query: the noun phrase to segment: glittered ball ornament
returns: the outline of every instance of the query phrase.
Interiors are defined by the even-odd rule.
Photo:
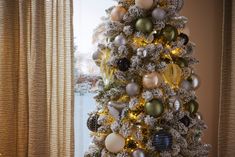
[[[132,157],[147,157],[144,150],[142,149],[136,149],[136,150],[132,152]]]
[[[129,96],[135,96],[139,94],[140,92],[140,88],[138,84],[133,82],[131,83],[129,83],[126,87],[126,91]]]
[[[154,147],[156,151],[165,151],[170,150],[173,142],[173,138],[171,134],[163,130],[160,131],[154,134],[152,144]]]
[[[115,45],[118,46],[126,45],[127,42],[125,37],[123,35],[119,35],[115,37],[114,42]]]
[[[112,21],[121,21],[126,13],[127,13],[127,11],[124,7],[120,6],[115,6],[117,7],[114,7],[112,11],[111,12],[111,13],[110,17]]]
[[[152,101],[146,103],[145,106],[145,110],[148,115],[155,117],[159,117],[164,111],[164,107],[163,103],[159,100],[158,99],[155,99],[151,100]]]
[[[129,60],[126,58],[122,58],[117,61],[117,66],[119,70],[124,72],[128,70],[129,69],[131,64]]]
[[[153,28],[153,24],[151,20],[148,18],[142,18],[138,19],[135,25],[136,29],[137,30],[144,33],[148,33],[152,32]]]
[[[155,0],[135,0],[135,5],[140,8],[143,9],[147,9],[145,10],[152,8],[154,1]]]
[[[191,85],[194,90],[198,89],[200,85],[200,80],[198,76],[199,75],[193,74],[187,79],[189,81]]]
[[[152,13],[152,17],[156,20],[163,20],[166,16],[166,11],[165,10],[160,8],[155,8],[157,9],[154,9]]]
[[[174,26],[170,25],[166,25],[161,31],[162,36],[165,41],[168,42],[175,41],[176,40],[178,35],[178,31]]]
[[[143,80],[142,80],[144,88],[151,89],[157,88],[160,84],[162,80],[162,79],[159,73],[155,72],[152,73],[148,74],[147,74],[143,76]]]
[[[194,114],[198,111],[199,105],[195,100],[193,100],[189,101],[189,102],[185,104],[185,108],[189,113]]]
[[[88,118],[87,122],[87,126],[89,130],[93,132],[97,132],[99,127],[101,126],[98,124],[98,121],[99,115],[95,114],[96,115],[92,115]]]
[[[112,133],[108,135],[105,140],[105,146],[108,151],[113,153],[117,153],[119,152],[124,148],[125,144],[125,139],[120,135],[116,133]]]

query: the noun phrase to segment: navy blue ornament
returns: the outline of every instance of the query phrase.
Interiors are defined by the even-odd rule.
[[[173,142],[173,138],[171,134],[163,130],[162,130],[158,132],[154,135],[152,143],[156,151],[166,151],[170,149],[171,149],[172,144]]]

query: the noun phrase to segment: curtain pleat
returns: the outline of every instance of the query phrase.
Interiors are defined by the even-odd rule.
[[[0,155],[7,157],[24,157],[28,156],[33,157],[74,157],[73,108],[73,57],[72,0],[1,0],[0,3]]]
[[[220,157],[233,157],[235,153],[235,116],[235,0],[224,0],[224,9],[223,7],[224,12],[223,19],[224,17],[223,24],[223,52],[222,56],[221,79],[221,94],[220,101],[221,99],[220,106],[219,134],[218,145],[218,153]]]

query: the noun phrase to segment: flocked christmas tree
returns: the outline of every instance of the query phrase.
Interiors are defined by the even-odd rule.
[[[97,107],[96,111],[92,112],[87,122],[87,126],[91,130],[92,142],[89,149],[85,154],[85,157],[168,157],[174,156],[179,157],[201,157],[208,156],[210,145],[204,144],[201,140],[202,132],[206,127],[201,115],[198,111],[199,105],[194,91],[199,87],[200,80],[193,70],[193,65],[199,62],[193,56],[194,44],[190,41],[185,29],[187,18],[179,15],[179,11],[183,8],[183,0],[117,0],[117,5],[107,9],[107,17],[103,19],[103,23],[97,28],[94,36],[98,42],[98,46],[97,51],[93,54],[93,58],[100,68],[102,75],[102,79],[98,83],[98,92],[95,98],[97,102]]]

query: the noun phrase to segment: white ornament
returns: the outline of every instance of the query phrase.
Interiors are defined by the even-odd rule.
[[[150,9],[153,5],[153,0],[135,0],[135,2],[136,6],[137,6],[142,9]]]
[[[105,145],[107,150],[113,153],[117,153],[121,151],[124,148],[125,144],[125,139],[120,135],[116,133],[112,133],[108,135],[105,140]]]

